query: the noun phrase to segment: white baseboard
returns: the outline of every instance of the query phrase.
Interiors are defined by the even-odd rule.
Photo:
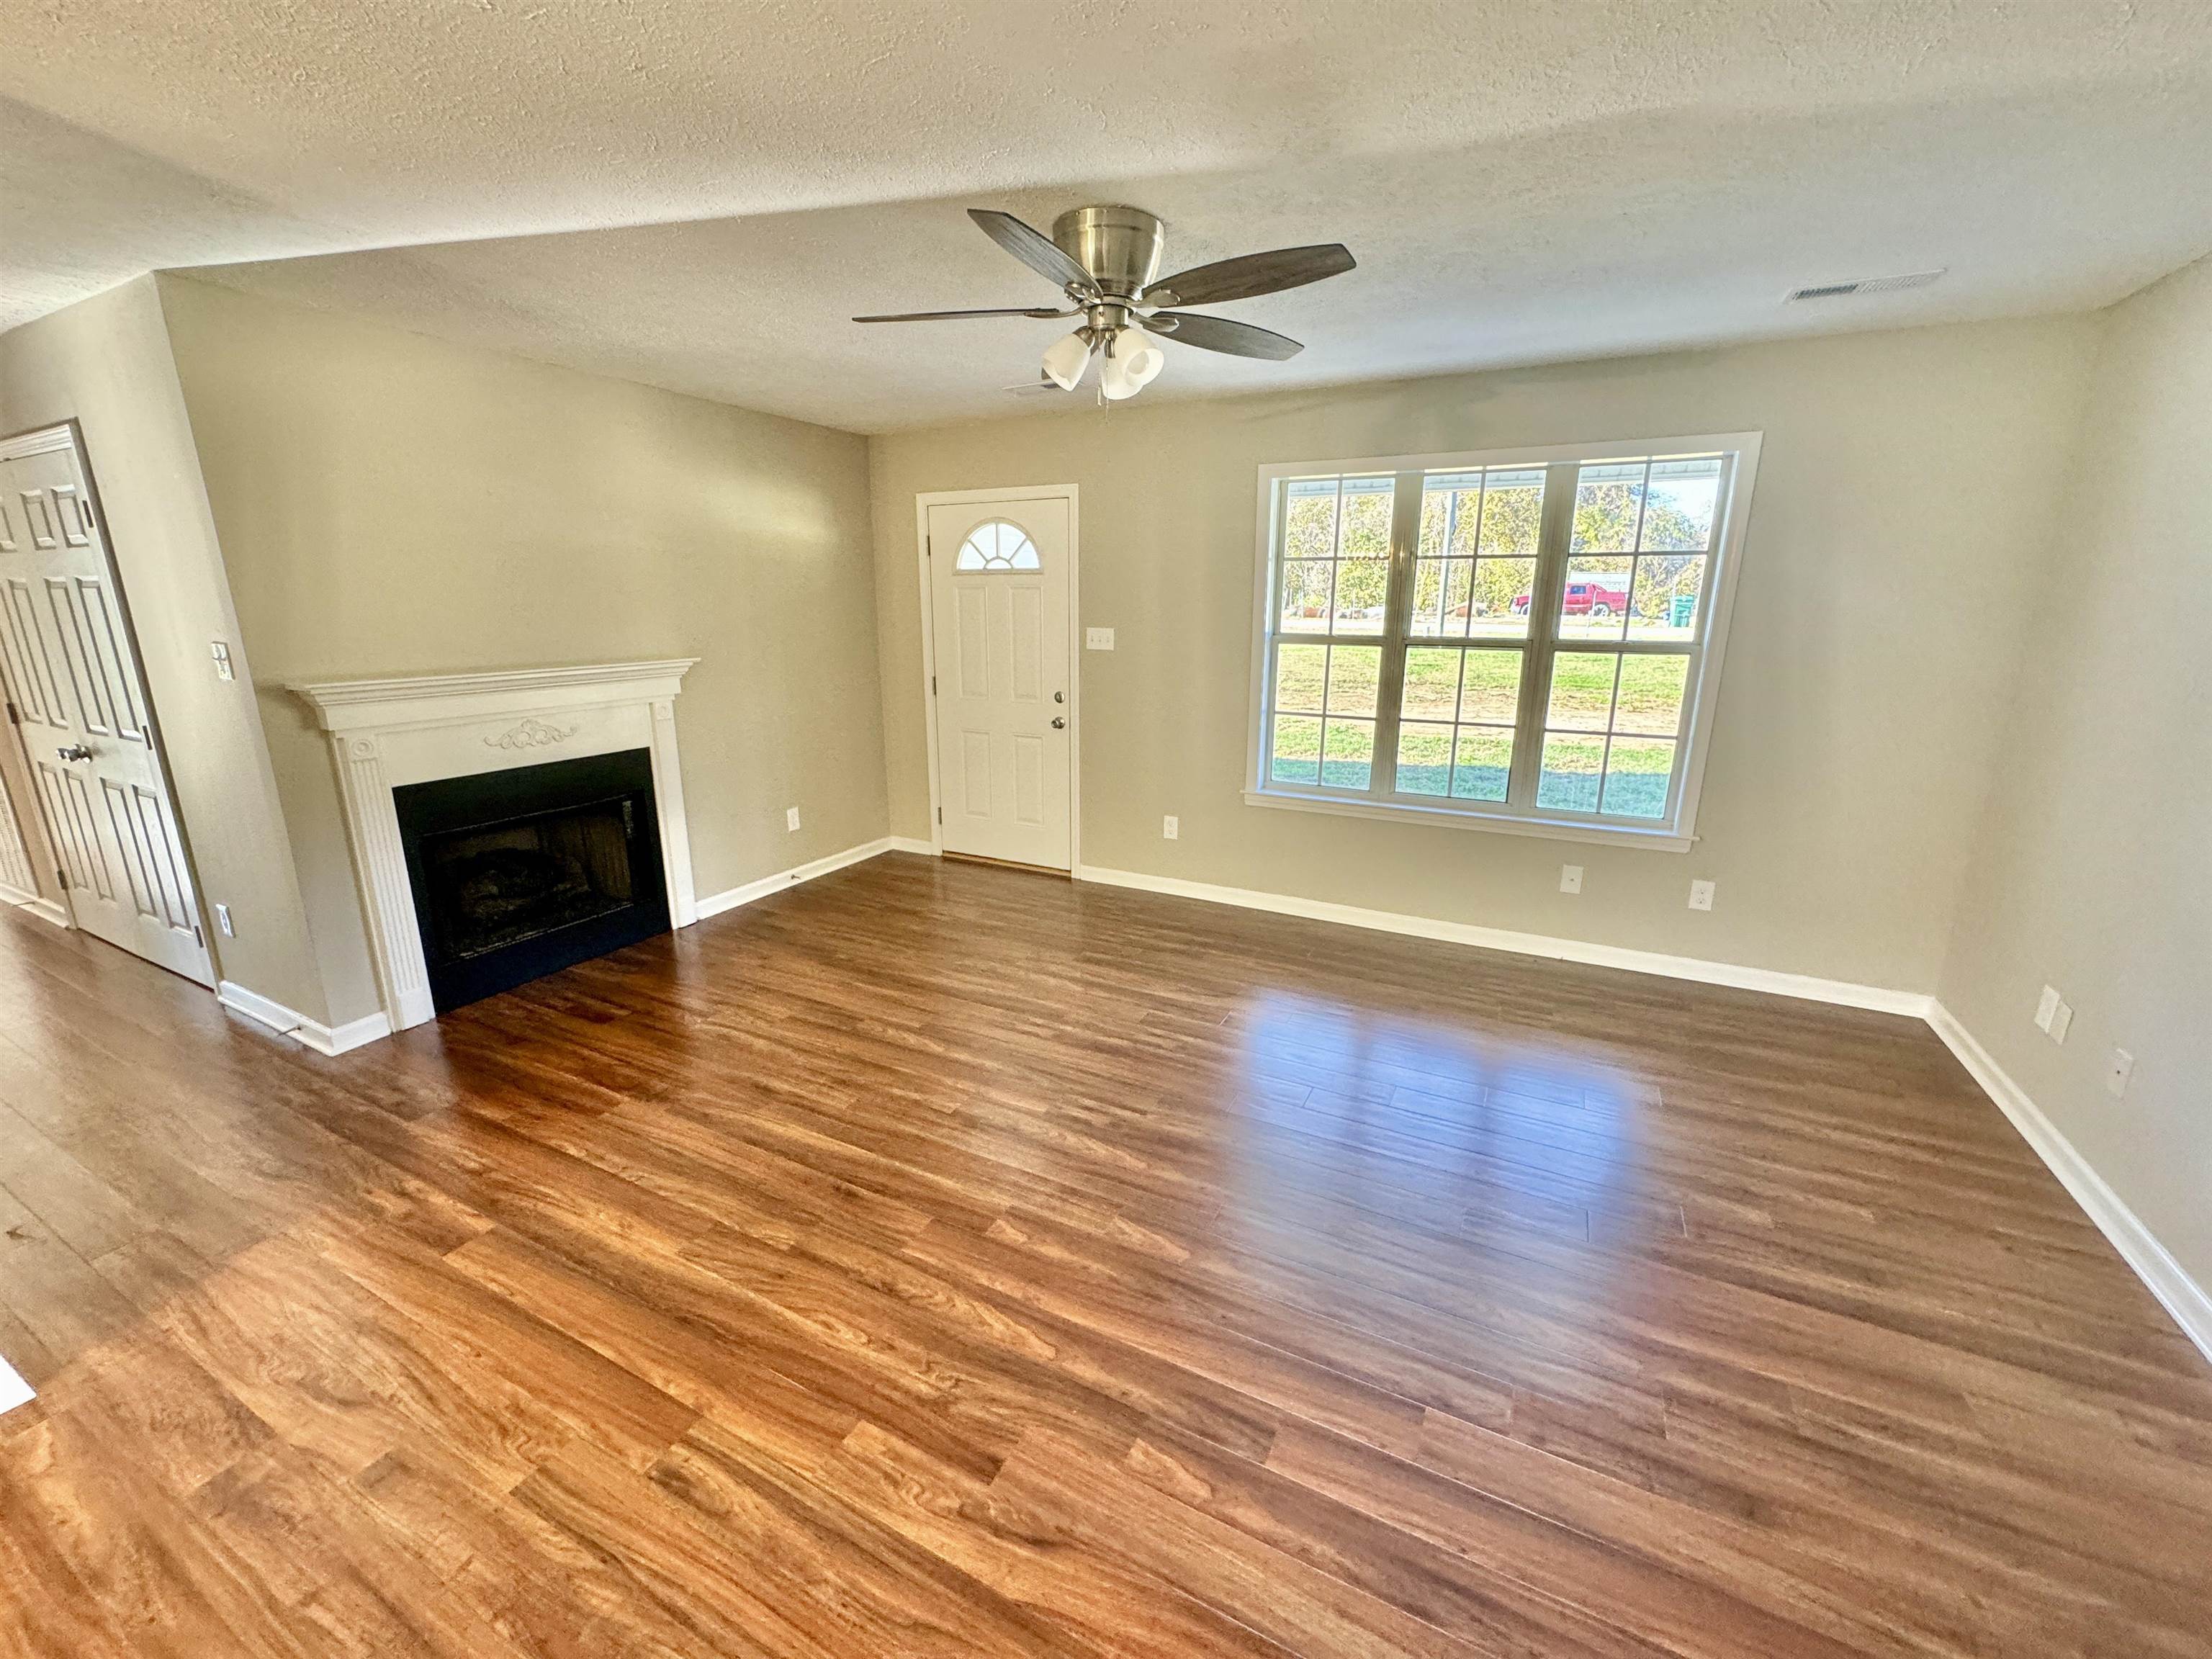
[[[380,1011],[332,1028],[304,1019],[296,1035],[306,1046],[333,1057],[391,1035],[389,1018]]]
[[[27,892],[9,885],[0,884],[0,902],[12,905],[59,927],[68,930],[71,926],[70,917],[62,905],[33,892]]]
[[[0,1358],[0,1413],[3,1413],[34,1399],[34,1392],[20,1375],[9,1364],[4,1358]]]
[[[218,986],[218,1000],[226,1006],[319,1053],[334,1057],[391,1034],[387,1017],[381,1012],[334,1027],[313,1021],[283,1005],[227,980]]]
[[[886,836],[697,900],[696,915],[701,921],[744,905],[774,893],[891,851],[932,851],[928,844]]]
[[[938,856],[940,850],[934,843],[927,839],[893,836],[884,838],[884,849],[927,856]]]
[[[1931,1027],[2199,1350],[2212,1361],[2212,1294],[2197,1282],[1984,1048],[1940,1001],[1932,1001],[1928,1020]]]
[[[1074,872],[1078,879],[1473,946],[1638,972],[1925,1018],[1933,1000],[1921,994],[1717,962],[1357,907],[1279,894],[1083,865]]]

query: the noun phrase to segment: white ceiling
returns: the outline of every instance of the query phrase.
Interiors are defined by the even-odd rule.
[[[388,317],[410,328],[863,431],[1021,410],[1000,387],[1030,377],[1055,325],[1018,319],[868,330],[844,319],[863,310],[1052,303],[1053,290],[969,226],[963,205],[1003,205],[1040,224],[1080,201],[1131,200],[1170,221],[1169,269],[1263,246],[1341,239],[1361,268],[1325,285],[1218,308],[1309,341],[1295,362],[1258,365],[1178,347],[1147,398],[1431,373],[1686,344],[2101,305],[2212,249],[2212,8],[2197,0],[1948,4],[1937,0],[388,0],[345,6],[258,0],[0,0],[0,325],[17,323],[151,268],[191,266],[235,287]],[[1934,287],[1877,298],[1784,307],[1791,286],[1937,266],[1950,273]]]

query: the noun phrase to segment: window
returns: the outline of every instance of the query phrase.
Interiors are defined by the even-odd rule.
[[[1041,568],[1040,558],[1031,541],[1018,526],[1000,519],[981,525],[965,538],[956,556],[955,569],[961,572],[986,571],[993,572],[1036,571]]]
[[[1758,443],[1756,434],[1636,444],[1261,469],[1260,592],[1249,799],[1256,804],[1416,817],[1533,833],[1687,848]]]

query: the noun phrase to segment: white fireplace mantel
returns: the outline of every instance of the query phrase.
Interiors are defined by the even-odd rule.
[[[696,658],[665,660],[300,684],[289,688],[313,710],[331,745],[383,1008],[394,1030],[424,1023],[434,1013],[392,793],[400,786],[641,748],[649,749],[672,922],[680,928],[697,919],[672,702]]]

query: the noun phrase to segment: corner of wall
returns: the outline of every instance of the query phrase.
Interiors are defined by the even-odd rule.
[[[1938,978],[1939,1024],[1962,1060],[2189,1332],[2212,1355],[2212,1217],[2203,1181],[2212,1164],[2212,1119],[2203,1109],[2202,1079],[2212,1066],[2212,1026],[2203,1018],[2205,920],[2212,915],[2212,878],[2203,856],[2211,758],[2199,709],[2203,638],[2212,627],[2212,541],[2199,506],[2204,453],[2212,447],[2212,258],[2183,268],[2102,313],[2061,506],[2054,517],[2039,608],[2019,643],[2005,726],[1991,746],[1984,802]],[[2047,984],[2075,1010],[2063,1045],[2040,1032],[2030,1016]],[[2117,1049],[2131,1055],[2132,1076],[2115,1097],[2106,1074]]]
[[[225,902],[240,925],[236,937],[210,939],[219,976],[319,1019],[327,1014],[248,672],[225,683],[213,673],[207,642],[227,639],[243,670],[228,580],[208,501],[162,301],[161,279],[149,274],[0,335],[0,425],[11,431],[76,420],[98,484],[126,602],[133,614],[148,689],[161,726],[179,814],[204,902]]]

